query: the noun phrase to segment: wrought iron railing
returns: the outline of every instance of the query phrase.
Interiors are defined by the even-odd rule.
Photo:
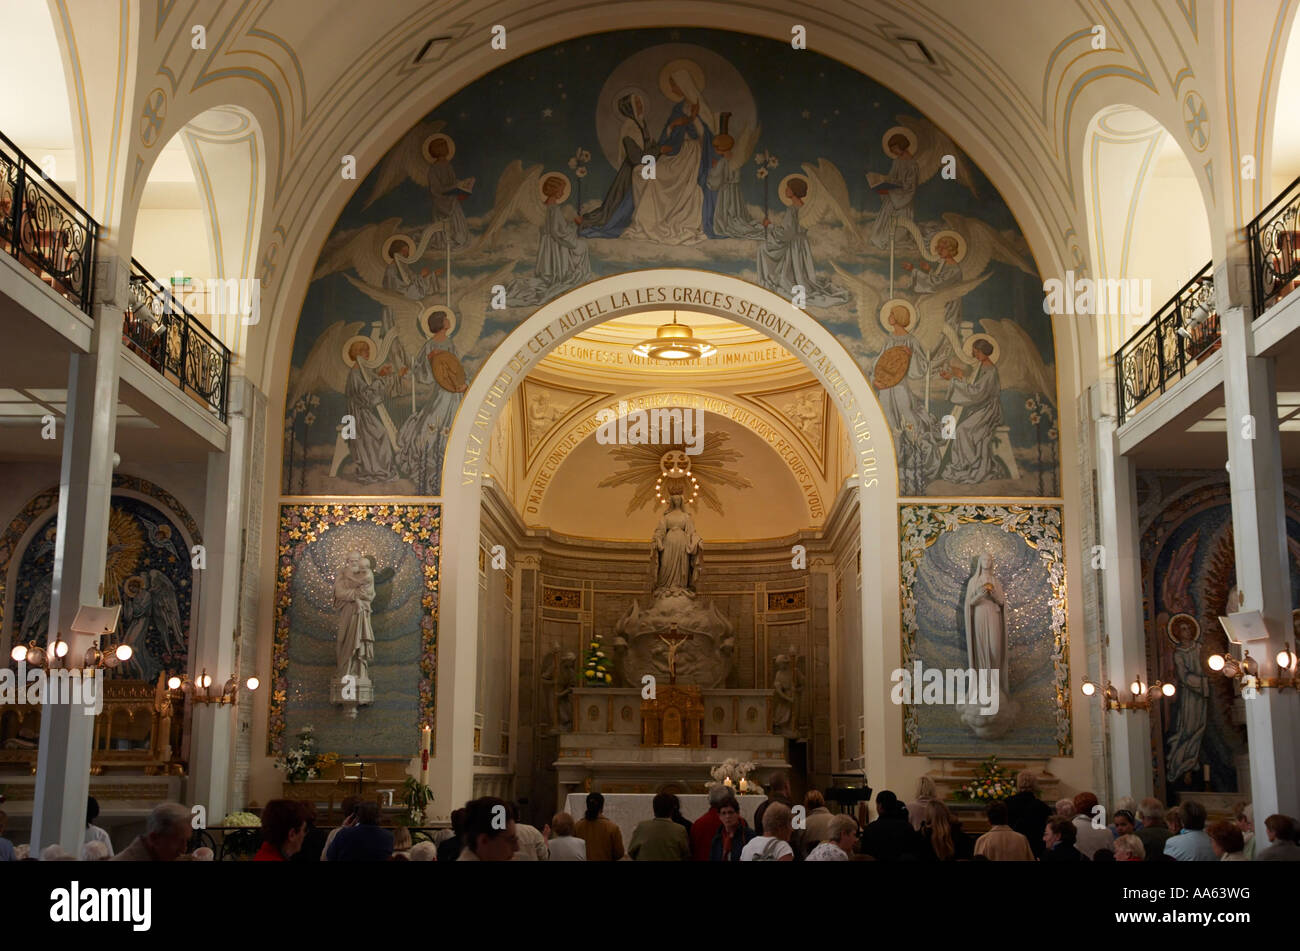
[[[49,286],[87,314],[91,314],[96,240],[100,229],[97,222],[5,136],[0,132],[0,249],[12,256]]]
[[[1298,178],[1247,225],[1247,238],[1250,256],[1254,316],[1259,317],[1282,298],[1300,286],[1300,178]]]
[[[1203,358],[1218,349],[1220,344],[1220,326],[1215,297],[1211,263],[1206,266],[1157,311],[1156,315],[1121,347],[1115,358],[1119,424],[1123,424],[1150,398],[1169,389]]]
[[[230,350],[182,305],[174,293],[159,282],[132,258],[128,306],[124,314],[123,341],[127,346],[167,379],[202,403],[222,421],[226,420],[230,365]]]

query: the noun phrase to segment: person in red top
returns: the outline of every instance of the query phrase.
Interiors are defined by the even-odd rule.
[[[301,803],[284,799],[270,800],[263,809],[261,830],[263,839],[261,846],[252,861],[286,861],[300,850],[307,833],[307,818],[306,811]]]
[[[721,824],[719,813],[719,804],[733,796],[731,790],[722,785],[716,785],[708,792],[709,808],[705,815],[693,822],[689,833],[692,861],[709,862],[714,835]]]

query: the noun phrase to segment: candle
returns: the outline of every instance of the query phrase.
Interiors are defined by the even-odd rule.
[[[429,760],[431,741],[431,728],[427,725],[423,725],[421,733],[421,758],[420,781],[422,785],[428,785]]]
[[[729,788],[733,785],[729,776],[724,779],[724,785]]]
[[[1203,775],[1205,782],[1209,782],[1211,778],[1211,767],[1208,763],[1203,765]]]
[[[747,779],[742,777],[739,784],[739,790],[743,793],[747,792],[748,786]]]

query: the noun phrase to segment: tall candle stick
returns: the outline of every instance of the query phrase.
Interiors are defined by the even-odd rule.
[[[431,740],[431,728],[427,725],[423,725],[421,733],[421,756],[420,783],[427,786],[428,782],[429,761]]]

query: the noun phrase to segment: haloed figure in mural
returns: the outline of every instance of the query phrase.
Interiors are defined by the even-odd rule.
[[[546,173],[540,181],[541,196],[545,207],[545,217],[539,229],[540,238],[533,276],[512,281],[505,292],[510,306],[533,305],[542,303],[588,281],[592,278],[586,242],[578,234],[579,219],[571,219],[566,215],[564,203],[570,195],[571,185],[567,177],[559,173]]]
[[[430,389],[424,404],[404,422],[397,437],[398,449],[397,463],[402,473],[412,479],[419,494],[427,495],[436,494],[441,483],[441,468],[451,428],[464,393],[468,388],[463,368],[449,338],[454,328],[452,311],[444,307],[433,307],[422,322],[429,336],[414,362],[413,375],[416,382]]]
[[[615,178],[599,207],[581,215],[581,236],[587,237],[617,238],[631,221],[634,209],[633,182],[635,177],[639,178],[643,159],[646,155],[658,156],[658,144],[650,134],[646,125],[644,93],[637,89],[628,89],[620,93],[615,99],[615,111],[623,120],[619,135],[622,160]]]
[[[654,533],[652,544],[652,555],[656,568],[656,576],[653,594],[656,598],[662,593],[686,592],[693,595],[698,581],[702,548],[702,541],[695,528],[693,517],[685,510],[682,496],[674,493],[669,500],[668,507],[661,517]]]
[[[445,248],[449,241],[452,249],[459,249],[469,244],[469,230],[462,206],[463,200],[468,196],[472,181],[459,181],[450,160],[455,156],[455,143],[451,137],[441,132],[431,136],[425,146],[426,156],[430,162],[428,174],[428,187],[432,205],[432,220],[442,234],[434,242],[434,247]]]
[[[356,479],[363,483],[385,482],[395,478],[395,429],[383,403],[393,395],[396,382],[407,374],[407,368],[402,366],[395,375],[391,366],[384,365],[373,371],[369,365],[375,356],[375,343],[370,337],[358,336],[350,339],[345,346],[344,360],[350,367],[345,386],[348,409],[355,422],[355,437],[347,442],[356,470]]]
[[[747,239],[762,239],[765,233],[762,225],[751,217],[743,195],[741,183],[742,172],[747,166],[757,140],[757,127],[741,131],[739,143],[729,132],[731,113],[724,112],[719,115],[719,131],[712,141],[717,154],[707,178],[707,187],[716,194],[713,222],[714,236]]]
[[[674,105],[658,139],[659,150],[654,179],[633,176],[634,204],[633,221],[623,236],[677,245],[699,243],[712,236],[715,195],[704,187],[714,156],[712,143],[715,118],[703,96],[704,72],[694,61],[682,59],[668,63],[660,73],[660,88]]]
[[[790,297],[796,285],[803,288],[807,306],[831,306],[848,301],[850,293],[834,286],[829,280],[818,280],[807,229],[800,226],[800,211],[806,204],[810,194],[810,180],[804,175],[792,174],[785,177],[778,187],[778,196],[787,209],[776,224],[765,218],[763,226],[768,229],[765,240],[758,250],[757,265],[759,283],[785,297]]]
[[[910,494],[921,494],[938,471],[939,461],[934,418],[925,408],[923,400],[914,392],[913,387],[925,387],[929,372],[929,365],[924,347],[910,330],[917,316],[915,309],[908,301],[894,300],[885,303],[880,313],[891,335],[872,367],[872,381],[889,424],[898,441],[899,466],[902,492]]]
[[[918,183],[918,166],[914,157],[915,137],[909,130],[897,128],[889,130],[885,144],[886,150],[893,160],[889,172],[883,176],[873,173],[868,174],[868,185],[881,197],[881,209],[874,223],[870,241],[877,249],[889,249],[896,238],[896,232],[900,227],[912,232],[916,230],[913,220],[913,205]]]
[[[1203,739],[1206,727],[1209,698],[1209,684],[1201,654],[1202,637],[1199,622],[1190,615],[1181,612],[1170,619],[1167,635],[1175,647],[1174,656],[1175,677],[1177,682],[1177,712],[1168,741],[1166,757],[1166,776],[1170,782],[1192,783],[1201,759]]]
[[[139,574],[129,577],[122,586],[122,612],[119,623],[123,636],[122,641],[132,647],[133,653],[131,659],[122,665],[122,669],[146,681],[155,681],[162,668],[157,655],[146,645],[146,639],[152,631],[158,635],[162,649],[160,654],[169,654],[185,644],[175,588],[163,573],[151,568],[146,576]]]
[[[995,436],[1002,423],[1001,393],[1002,389],[995,361],[997,353],[996,342],[986,334],[975,334],[967,343],[969,354],[977,361],[974,370],[969,372],[957,362],[940,371],[940,375],[950,382],[949,398],[955,405],[956,426],[949,457],[942,474],[945,479],[962,484],[974,484],[1008,476],[1005,465],[996,454]]]

